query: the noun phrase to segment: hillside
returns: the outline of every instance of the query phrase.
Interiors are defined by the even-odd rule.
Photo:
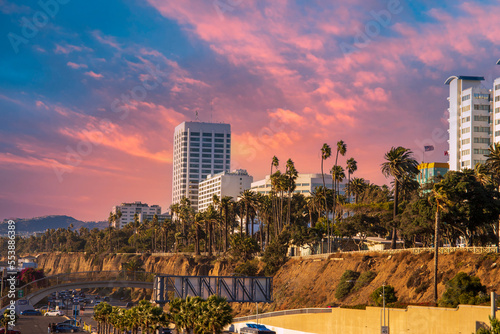
[[[400,301],[404,303],[419,303],[423,304],[432,302],[432,285],[433,253],[426,253],[418,255],[405,252],[392,255],[372,254],[345,254],[331,255],[329,259],[291,259],[277,273],[274,278],[274,304],[259,306],[266,311],[307,307],[325,307],[329,305],[353,305],[370,303],[369,294],[384,283],[394,286]],[[500,290],[500,275],[498,265],[499,257],[496,253],[486,255],[463,252],[440,255],[439,286],[439,295],[444,291],[444,282],[461,271],[478,276],[489,291]],[[181,255],[165,257],[144,255],[139,257],[144,261],[146,271],[179,275],[231,275],[235,266],[227,261],[217,261],[204,257],[195,258]],[[39,264],[49,274],[79,271],[104,270],[119,270],[122,264],[135,256],[124,254],[85,258],[84,254],[43,254],[39,256]],[[341,300],[335,299],[335,290],[344,271],[348,269],[362,273],[369,270],[376,273],[374,280],[367,286]],[[255,311],[255,305],[234,305],[238,314]]]
[[[84,227],[91,229],[96,228],[102,229],[108,226],[108,222],[86,222],[78,220],[70,216],[62,215],[51,215],[47,216],[30,218],[24,218],[14,219],[16,223],[16,232],[22,234],[24,233],[41,232],[47,229],[68,228],[72,223],[73,229],[77,229]],[[4,234],[7,233],[8,223],[7,225],[8,220],[0,221],[0,234]]]

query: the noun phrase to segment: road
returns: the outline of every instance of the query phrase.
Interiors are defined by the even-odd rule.
[[[23,316],[21,315],[16,323],[16,325],[13,329],[21,331],[22,334],[47,334],[48,324],[51,323],[59,323],[70,318],[67,316],[47,317],[49,316]],[[93,307],[86,306],[84,311],[80,311],[80,316],[85,324],[91,325],[93,329],[97,327],[97,323],[92,319],[93,311]],[[121,301],[111,299],[110,303],[111,305],[124,307],[126,303]],[[66,314],[70,314],[69,310]]]

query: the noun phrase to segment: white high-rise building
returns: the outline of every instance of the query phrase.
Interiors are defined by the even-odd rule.
[[[198,201],[198,208],[200,212],[206,210],[210,204],[213,204],[213,195],[217,195],[221,199],[225,196],[231,196],[235,202],[239,195],[245,190],[250,189],[253,177],[249,175],[246,170],[239,169],[232,172],[224,172],[213,175],[208,175],[207,179],[203,181],[199,184]]]
[[[112,210],[112,214],[117,214],[119,210],[121,213],[120,221],[113,223],[113,227],[117,228],[121,228],[130,222],[134,222],[134,217],[136,213],[138,216],[139,222],[143,222],[145,219],[152,220],[155,214],[161,222],[163,220],[166,218],[170,218],[170,215],[166,214],[161,215],[161,207],[158,205],[153,205],[149,206],[148,204],[138,201],[131,203],[122,203],[121,205],[113,206]]]
[[[198,210],[198,184],[208,176],[230,170],[231,142],[231,130],[229,124],[196,122],[183,122],[175,128],[174,136],[172,194],[172,203],[179,203],[183,196],[189,199],[194,209]]]
[[[494,108],[500,105],[498,101],[493,101],[500,98],[493,97],[496,92],[500,95],[500,91],[497,92],[496,88],[500,88],[500,79],[495,80],[495,91],[480,86],[485,77],[467,76],[452,76],[446,80],[445,84],[448,84],[450,93],[448,98],[449,104],[449,149],[448,153],[449,157],[449,169],[455,171],[467,168],[473,169],[476,163],[484,163],[486,160],[485,154],[488,154],[488,149],[491,142],[500,140],[500,130],[498,109]],[[491,113],[493,109],[496,113]]]

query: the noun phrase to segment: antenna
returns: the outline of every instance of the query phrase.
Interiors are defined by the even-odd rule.
[[[198,113],[198,109],[196,109],[195,114],[195,120],[198,121],[199,121]]]
[[[211,101],[211,109],[210,122],[213,123],[213,98]]]

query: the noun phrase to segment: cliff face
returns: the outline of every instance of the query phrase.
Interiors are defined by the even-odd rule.
[[[332,255],[327,259],[291,259],[274,275],[274,303],[258,307],[266,311],[307,307],[325,307],[330,304],[343,305],[370,304],[369,296],[375,289],[385,284],[394,286],[399,300],[404,303],[431,303],[433,294],[433,253],[413,254],[406,252],[393,255],[372,253],[368,254],[342,254]],[[144,261],[144,269],[148,272],[177,275],[231,275],[234,271],[234,265],[226,261],[219,261],[203,257],[190,257],[182,255],[166,256],[155,256],[122,254],[92,257],[88,257],[81,253],[67,254],[41,254],[38,258],[39,267],[45,270],[46,275],[71,272],[121,270],[121,264],[134,258]],[[499,254],[476,254],[464,252],[458,252],[439,256],[439,294],[444,293],[445,283],[459,272],[464,272],[478,276],[489,291],[500,291]],[[335,291],[342,275],[348,269],[361,273],[372,270],[376,275],[372,282],[341,300],[335,299]],[[255,312],[255,305],[234,305],[238,314]]]
[[[134,255],[130,254],[119,254],[92,256],[87,256],[82,253],[47,253],[41,254],[37,257],[38,266],[43,269],[46,275],[53,275],[63,273],[93,271],[114,271],[121,270],[122,264],[134,259],[139,260],[144,263],[143,269],[147,272],[151,272],[176,275],[227,275],[231,273],[233,267],[224,261],[212,262],[210,259],[202,257],[193,257],[181,255],[165,256]]]

